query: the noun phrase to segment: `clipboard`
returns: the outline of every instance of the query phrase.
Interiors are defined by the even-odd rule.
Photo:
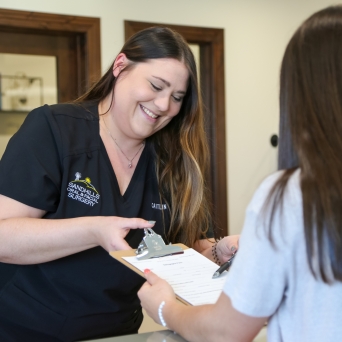
[[[228,272],[224,272],[220,277],[213,279],[213,274],[217,269],[217,265],[197,251],[182,244],[177,244],[184,253],[180,253],[151,258],[139,259],[135,250],[111,252],[110,255],[136,273],[144,277],[143,270],[147,268],[150,269],[160,277],[166,280],[174,290],[177,299],[184,304],[194,306],[206,304],[214,304],[218,299],[222,292]]]
[[[145,278],[144,273],[140,270],[122,258],[124,257],[129,257],[136,256],[136,248],[131,250],[113,251],[109,253],[112,257],[132,270],[144,278]],[[179,244],[174,244],[174,246],[178,246],[184,250],[188,249],[188,248],[185,244],[177,243]],[[191,305],[186,301],[181,298],[176,294],[177,299],[181,302],[186,305]]]
[[[221,276],[217,278],[213,279],[213,275],[217,270],[217,265],[201,254],[193,249],[183,244],[172,244],[166,245],[161,236],[157,234],[150,228],[144,228],[145,236],[136,250],[115,251],[110,253],[111,256],[144,278],[143,269],[150,269],[160,277],[166,280],[172,287],[178,300],[187,305],[194,305],[211,304],[215,303],[222,292],[225,278]]]

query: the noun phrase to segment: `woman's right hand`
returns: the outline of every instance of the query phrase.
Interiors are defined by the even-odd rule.
[[[98,225],[94,228],[94,232],[97,244],[103,247],[107,251],[127,250],[131,249],[128,243],[124,239],[131,229],[153,228],[155,221],[147,221],[143,219],[139,218],[127,218],[112,216],[109,217],[99,217]]]
[[[124,239],[128,233],[130,229],[134,229],[149,228],[153,227],[155,222],[151,222],[140,218],[126,218],[111,216],[106,217],[102,216],[81,217],[64,219],[42,219],[45,213],[44,211],[29,206],[2,195],[0,195],[0,262],[15,264],[34,264],[51,261],[57,259],[89,249],[100,245],[109,252],[115,250],[126,250],[131,248]]]

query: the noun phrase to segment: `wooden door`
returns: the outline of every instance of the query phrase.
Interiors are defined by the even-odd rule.
[[[33,12],[0,9],[0,53],[46,56],[56,56],[57,66],[57,102],[65,102],[73,100],[83,93],[93,82],[100,78],[101,74],[100,37],[100,18],[59,15]],[[10,137],[21,124],[27,113],[23,112],[17,113],[10,111],[4,112],[0,111],[0,124],[2,128],[0,136],[0,159]]]
[[[92,83],[100,77],[101,73],[100,50],[100,22],[99,18],[58,15],[42,13],[0,9],[0,52],[9,53],[56,56],[57,60],[57,76],[58,102],[64,102],[73,100],[84,92]]]

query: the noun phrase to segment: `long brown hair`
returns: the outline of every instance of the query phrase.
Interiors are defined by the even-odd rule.
[[[188,45],[182,36],[169,28],[161,27],[151,27],[135,34],[125,43],[120,53],[124,53],[132,65],[145,62],[150,59],[163,58],[172,58],[183,62],[189,73],[189,85],[180,111],[169,124],[149,138],[153,143],[157,155],[156,168],[161,198],[170,207],[171,217],[171,225],[169,236],[169,240],[173,242],[182,242],[192,247],[194,242],[203,237],[208,230],[211,220],[208,190],[204,176],[206,174],[209,163],[209,155],[204,126],[202,103],[194,57]],[[100,102],[114,90],[116,78],[112,75],[114,62],[109,69],[97,83],[85,94],[79,98],[76,102],[93,101]]]
[[[301,187],[303,202],[304,225],[308,263],[313,274],[322,278],[324,282],[329,283],[335,279],[342,282],[342,122],[342,6],[332,6],[318,12],[307,19],[294,34],[286,49],[281,68],[280,95],[280,108],[281,122],[287,122],[290,130],[293,145],[298,158],[298,165],[301,170]],[[293,168],[285,171],[271,192],[273,203],[272,215],[282,199],[287,182],[294,170]]]

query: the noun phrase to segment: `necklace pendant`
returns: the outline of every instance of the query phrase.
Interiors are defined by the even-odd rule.
[[[132,163],[129,163],[128,166],[130,168],[132,168]]]

